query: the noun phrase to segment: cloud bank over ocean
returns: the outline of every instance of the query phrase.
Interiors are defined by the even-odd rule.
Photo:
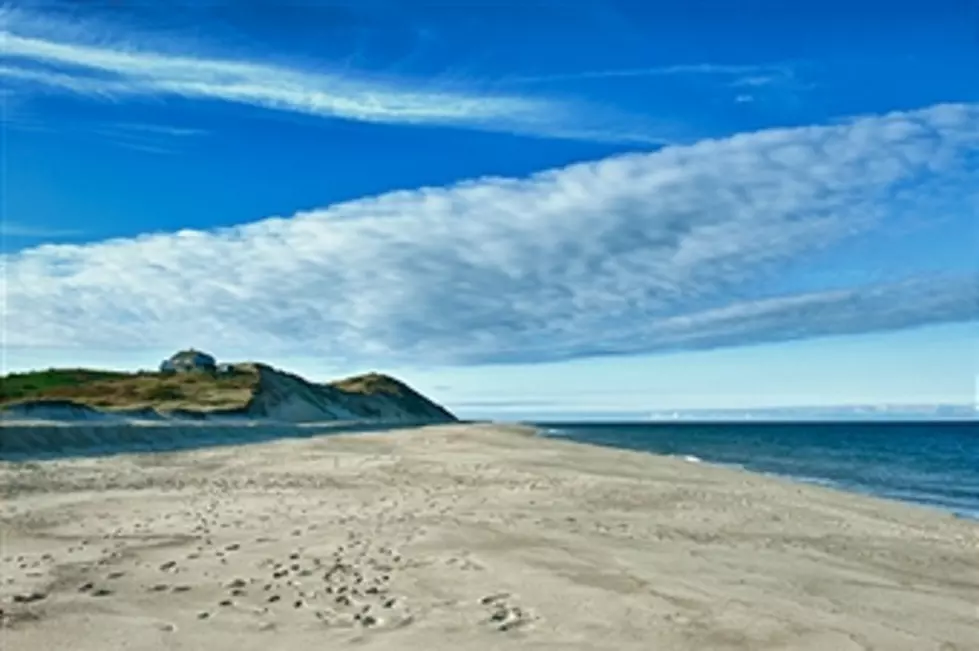
[[[77,245],[44,245],[3,256],[7,347],[170,347],[193,341],[198,345],[318,355],[354,364],[381,358],[451,364],[557,360],[582,356],[702,348],[894,329],[924,324],[970,320],[979,316],[979,285],[976,269],[776,289],[771,282],[853,238],[884,237],[942,212],[951,200],[979,205],[979,106],[954,104],[803,128],[773,129],[547,170],[525,178],[479,178],[454,185],[391,192],[287,217],[274,217],[228,229],[163,233]]]

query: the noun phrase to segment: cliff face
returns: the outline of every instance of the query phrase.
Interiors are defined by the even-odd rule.
[[[255,366],[258,377],[256,389],[244,412],[250,417],[295,422],[311,422],[329,420],[358,420],[402,422],[413,421],[443,422],[457,420],[451,413],[394,378],[379,374],[357,376],[328,384],[312,384],[299,377],[260,364]]]
[[[408,422],[447,422],[457,420],[451,413],[394,378],[375,373],[349,378],[328,384],[312,383],[298,376],[261,364],[240,364],[229,374],[190,373],[180,374],[143,373],[129,374],[109,374],[90,372],[49,370],[36,374],[11,375],[0,378],[0,413],[6,418],[31,418],[45,420],[94,420],[99,418],[186,419],[248,418],[293,423],[335,421]]]
[[[410,418],[440,422],[458,420],[450,412],[396,379],[382,374],[370,373],[335,382],[327,386],[335,392],[337,399],[344,403],[348,409],[363,419],[378,419],[383,420],[396,419],[400,413]]]

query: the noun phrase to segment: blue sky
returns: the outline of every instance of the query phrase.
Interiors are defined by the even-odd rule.
[[[652,410],[810,405],[973,403],[979,370],[979,7],[969,0],[922,2],[654,2],[460,1],[262,2],[45,2],[5,4],[0,14],[3,117],[2,258],[4,277],[4,364],[8,371],[55,365],[149,367],[174,349],[192,344],[225,359],[258,358],[317,379],[370,369],[396,373],[464,415],[642,414]]]

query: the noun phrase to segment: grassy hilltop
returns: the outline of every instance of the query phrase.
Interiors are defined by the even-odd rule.
[[[35,401],[69,401],[105,411],[154,409],[162,413],[176,411],[205,412],[225,412],[248,409],[259,401],[267,402],[271,393],[277,402],[291,395],[335,404],[364,417],[379,416],[387,410],[398,409],[412,414],[451,417],[448,412],[396,379],[377,373],[359,375],[324,384],[315,384],[261,364],[235,364],[229,373],[198,372],[164,373],[147,371],[123,372],[75,368],[15,373],[0,377],[0,407]]]

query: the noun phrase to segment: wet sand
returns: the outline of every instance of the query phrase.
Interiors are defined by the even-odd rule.
[[[210,651],[284,649],[533,649],[684,650],[689,649],[946,651],[979,649],[979,524],[934,511],[680,460],[537,438],[522,429],[487,425],[451,425],[385,433],[342,435],[177,452],[24,463],[0,463],[0,646],[6,651],[197,649]]]

